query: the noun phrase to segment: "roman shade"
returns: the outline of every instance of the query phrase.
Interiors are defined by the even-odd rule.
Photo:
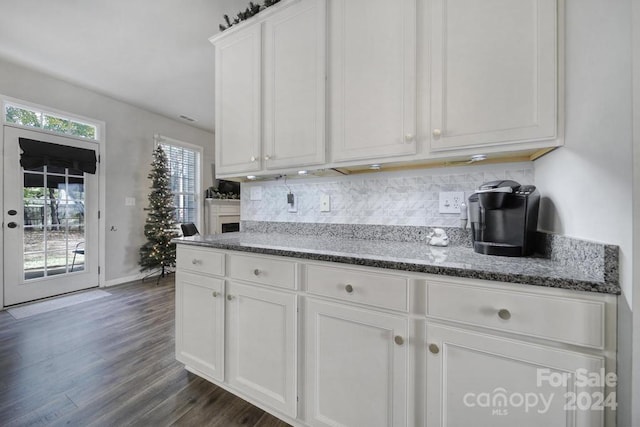
[[[19,138],[19,145],[22,151],[20,162],[21,166],[26,169],[32,169],[44,166],[55,166],[79,170],[86,173],[95,174],[97,161],[96,158],[95,150],[89,149],[79,148],[45,142],[24,138]]]

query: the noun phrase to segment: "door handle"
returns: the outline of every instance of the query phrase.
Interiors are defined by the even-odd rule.
[[[18,226],[17,223],[13,222],[9,222],[7,225],[9,229],[10,228],[12,229],[17,227]]]

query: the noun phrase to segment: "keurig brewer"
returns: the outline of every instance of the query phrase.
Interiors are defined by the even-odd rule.
[[[501,180],[483,183],[476,192],[469,197],[469,217],[471,224],[474,251],[483,254],[507,256],[524,256],[533,253],[534,249],[540,196],[534,185],[522,185],[512,180]]]

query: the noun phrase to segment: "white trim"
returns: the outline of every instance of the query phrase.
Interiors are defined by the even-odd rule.
[[[31,129],[37,129],[43,132],[55,135],[62,135],[83,141],[98,143],[104,140],[104,122],[91,118],[71,113],[41,105],[6,96],[0,94],[2,109],[2,123],[20,128]],[[53,131],[39,127],[29,126],[6,122],[5,107],[6,103],[27,110],[32,110],[64,119],[68,119],[83,124],[91,125],[96,127],[96,138],[92,139],[61,132]]]
[[[204,231],[204,204],[203,189],[204,185],[203,170],[203,163],[204,151],[203,147],[158,134],[154,134],[154,149],[160,143],[164,143],[185,148],[194,151],[198,154],[196,165],[196,171],[197,177],[195,193],[195,202],[197,207],[196,214],[196,225],[199,231]]]
[[[125,283],[137,281],[142,279],[150,273],[138,273],[138,274],[127,276],[109,280],[103,281],[105,282],[99,286],[101,287],[110,287],[120,285]]]

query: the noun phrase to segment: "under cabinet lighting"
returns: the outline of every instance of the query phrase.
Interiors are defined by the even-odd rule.
[[[472,161],[470,162],[475,162],[482,161],[487,159],[487,155],[483,154],[475,154],[477,155],[472,155],[470,160]]]
[[[298,170],[298,175],[307,175],[308,173],[308,171],[306,170],[300,170],[299,172]]]
[[[374,170],[379,170],[381,169],[381,165],[379,164],[371,164],[369,167],[369,169]]]
[[[248,174],[247,179],[251,180],[255,180],[256,178],[257,177],[253,175],[249,175]]]

